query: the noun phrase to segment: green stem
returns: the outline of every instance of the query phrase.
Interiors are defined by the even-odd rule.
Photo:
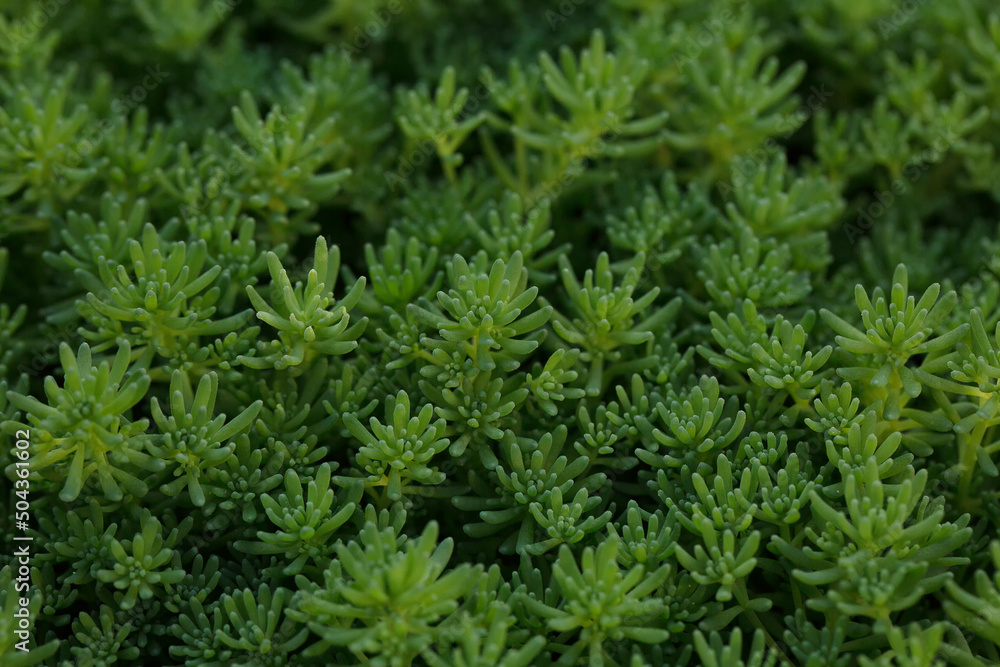
[[[805,609],[800,590],[795,579],[792,575],[789,579],[791,587],[794,602],[797,609]],[[780,535],[788,544],[792,545],[792,540],[790,528],[787,524],[780,524]]]
[[[744,609],[752,625],[763,633],[767,644],[770,647],[777,653],[780,661],[787,662],[791,662],[778,645],[776,641],[753,610],[748,608],[749,599],[744,580],[740,578],[733,590],[738,602]]]
[[[193,396],[194,394],[193,388],[190,377],[187,371],[182,369],[181,373],[183,388],[184,393],[189,396]]]
[[[482,129],[479,134],[483,151],[501,181],[509,188],[524,195],[524,191],[519,184],[518,181],[505,164],[489,133]]]
[[[603,385],[603,379],[604,359],[603,354],[596,354],[593,358],[585,389],[588,396],[600,396]]]
[[[457,179],[456,171],[450,162],[445,158],[449,157],[445,155],[439,155],[443,170],[450,184],[454,185],[456,183]]]
[[[519,186],[519,190],[523,198],[529,196],[527,158],[526,149],[523,141],[515,137],[515,149]]]
[[[960,438],[960,459],[961,477],[959,483],[959,495],[962,500],[968,500],[974,473],[976,468],[977,450],[981,443],[986,432],[987,422],[981,421],[968,436]]]

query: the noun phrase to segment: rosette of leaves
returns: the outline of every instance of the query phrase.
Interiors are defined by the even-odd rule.
[[[438,543],[438,525],[432,521],[414,539],[400,540],[397,532],[390,527],[381,529],[368,520],[354,541],[336,546],[337,560],[332,562],[323,587],[301,578],[289,617],[305,624],[320,639],[304,651],[307,656],[323,655],[331,646],[344,646],[379,667],[408,663],[433,644],[442,631],[442,627],[459,606],[458,600],[476,585],[482,567],[465,563],[448,570],[453,547],[451,537]]]
[[[96,217],[86,212],[68,211],[65,223],[59,230],[59,237],[65,247],[58,252],[50,251],[43,252],[43,259],[55,268],[68,273],[78,269],[97,275],[101,262],[110,262],[121,265],[128,259],[130,243],[143,233],[149,207],[145,198],[130,203],[107,192],[100,198],[100,213]]]
[[[279,471],[282,460],[278,454],[266,458],[267,449],[252,447],[250,437],[240,436],[235,442],[235,446],[229,457],[221,464],[210,468],[201,480],[206,499],[202,509],[205,516],[210,518],[206,525],[211,528],[225,524],[232,518],[238,516],[249,525],[256,524],[259,514],[258,498],[281,484],[283,477]]]
[[[653,379],[637,374],[633,375],[627,392],[624,384],[620,384],[614,389],[618,400],[609,404],[607,415],[609,423],[620,428],[619,435],[633,450],[646,435],[647,425],[656,413],[656,405],[665,400],[661,390],[671,390],[676,394],[683,387],[692,385],[694,380],[690,376],[690,361],[695,349],[690,349],[681,357],[677,352],[676,347],[672,346],[673,354],[666,357],[667,362],[672,362],[669,367],[673,376],[671,383],[663,386]],[[634,459],[629,465],[635,465]]]
[[[209,373],[201,377],[196,392],[191,392],[190,381],[182,370],[174,370],[169,387],[169,418],[155,396],[151,402],[152,417],[160,432],[147,447],[152,454],[171,465],[166,474],[174,479],[161,485],[160,490],[169,496],[179,495],[186,487],[193,506],[202,507],[206,502],[206,492],[201,479],[210,475],[210,470],[221,465],[231,457],[236,447],[235,439],[249,430],[261,409],[262,401],[257,400],[228,422],[224,414],[214,414],[218,389],[218,379],[215,373]]]
[[[804,423],[812,430],[820,434],[826,441],[842,447],[853,425],[861,423],[868,410],[861,410],[861,400],[853,394],[853,389],[850,383],[843,383],[835,390],[832,382],[828,381],[821,385],[819,396],[813,402],[813,416],[804,419]]]
[[[464,598],[463,602],[456,614],[463,617],[458,624],[451,626],[443,639],[452,642],[465,636],[465,629],[472,627],[482,631],[488,630],[494,621],[502,620],[505,625],[516,620],[513,613],[514,586],[507,580],[499,564],[495,563],[480,573],[478,583]],[[511,642],[520,645],[530,635],[523,630],[512,628],[511,635]]]
[[[44,383],[47,403],[20,393],[8,392],[7,397],[11,404],[24,412],[32,433],[32,447],[28,469],[33,473],[63,484],[59,497],[67,502],[77,498],[95,474],[101,492],[107,500],[118,501],[124,497],[121,486],[131,495],[140,498],[148,492],[147,484],[135,474],[141,470],[152,472],[162,471],[166,463],[145,451],[147,441],[142,436],[148,426],[148,419],[131,421],[124,415],[146,395],[150,382],[149,375],[140,368],[130,369],[131,347],[123,340],[112,364],[103,359],[95,366],[90,346],[82,344],[75,358],[66,342],[60,345],[59,352],[65,380],[61,388],[53,376],[47,376]],[[4,430],[29,426],[8,422]]]
[[[209,7],[203,3],[190,1],[182,2],[172,10],[169,5],[161,0],[137,0],[134,4],[135,15],[147,29],[155,48],[184,60],[193,58],[202,44],[226,17],[226,13]]]
[[[532,207],[515,193],[506,190],[498,202],[492,202],[486,207],[485,216],[467,215],[468,223],[473,226],[473,239],[492,257],[510,257],[516,252],[521,252],[532,283],[544,286],[556,281],[556,276],[550,270],[556,263],[559,256],[568,250],[570,244],[562,244],[554,248],[548,248],[555,236],[555,231],[552,227],[551,207],[546,200]]]
[[[731,529],[717,530],[710,518],[701,516],[695,518],[695,531],[702,538],[689,550],[680,545],[676,547],[675,555],[679,564],[684,567],[695,581],[702,586],[718,585],[715,595],[716,600],[723,602],[736,598],[740,605],[752,614],[769,610],[772,602],[766,598],[750,599],[746,586],[746,580],[758,564],[757,552],[761,541],[761,532],[753,531],[741,538]]]
[[[731,632],[726,642],[718,632],[711,632],[707,640],[700,630],[694,630],[694,642],[695,650],[704,667],[773,667],[778,664],[781,651],[767,648],[767,637],[765,631],[759,629],[754,632],[748,651],[744,651],[742,631],[737,626]]]
[[[135,606],[138,600],[149,600],[164,590],[169,591],[172,585],[180,583],[185,578],[185,572],[180,566],[180,554],[173,547],[194,522],[190,517],[179,527],[174,529],[164,538],[162,524],[147,512],[143,518],[141,532],[134,535],[132,539],[119,540],[113,537],[109,547],[110,567],[97,570],[96,577],[99,581],[112,584],[115,588],[124,592],[120,608],[127,610]]]
[[[131,271],[121,264],[114,268],[106,259],[97,258],[97,276],[82,268],[75,271],[79,280],[90,291],[79,311],[87,322],[81,333],[96,345],[95,350],[106,350],[124,336],[137,351],[144,350],[150,359],[154,353],[171,360],[177,357],[195,357],[191,361],[202,362],[211,354],[209,350],[192,355],[190,348],[199,349],[199,336],[221,336],[234,331],[249,320],[249,311],[217,319],[213,318],[222,290],[217,286],[211,287],[223,269],[219,266],[212,266],[203,271],[207,258],[207,245],[202,241],[194,242],[190,248],[183,242],[171,243],[165,247],[159,233],[150,223],[143,227],[141,241],[132,240],[127,244]]]
[[[922,470],[891,486],[880,481],[876,463],[870,459],[862,475],[849,475],[844,482],[843,510],[831,505],[814,490],[810,495],[811,509],[818,522],[815,528],[807,529],[805,534],[815,547],[805,544],[800,546],[776,536],[772,541],[775,548],[794,565],[793,576],[804,585],[808,607],[828,613],[835,611],[852,616],[868,616],[876,622],[875,629],[884,628],[892,612],[908,607],[925,595],[941,589],[952,576],[947,567],[965,562],[965,557],[952,554],[971,538],[968,514],[953,522],[943,520],[945,512],[941,499],[934,500],[923,494],[928,478],[926,470]],[[817,595],[823,586],[828,587],[826,596]]]
[[[171,656],[189,667],[196,665],[208,665],[212,667],[221,667],[228,662],[233,652],[221,642],[220,635],[225,630],[226,620],[221,606],[217,601],[207,605],[194,598],[190,603],[190,609],[178,616],[176,622],[170,626],[169,633],[181,642],[171,646],[169,652]]]
[[[481,522],[465,524],[464,530],[470,537],[481,539],[497,534],[506,535],[498,548],[501,553],[523,553],[537,543],[556,538],[542,537],[538,515],[542,516],[542,523],[549,523],[544,506],[553,504],[552,495],[558,489],[556,508],[561,513],[564,508],[574,511],[578,519],[601,504],[600,496],[588,496],[606,483],[606,475],[598,472],[587,474],[589,462],[586,457],[563,453],[569,431],[563,424],[536,440],[517,436],[513,431],[507,430],[500,444],[500,458],[484,448],[479,451],[487,471],[484,475],[473,469],[469,471],[469,484],[474,495],[454,497],[451,502],[461,510],[477,512]],[[584,491],[578,507],[573,501],[567,508],[562,498]],[[608,520],[593,518],[587,526],[588,530],[598,523],[603,526]]]
[[[725,317],[716,310],[710,311],[708,315],[711,325],[710,333],[721,353],[706,344],[698,345],[695,350],[713,366],[723,371],[725,377],[741,389],[747,388],[748,370],[757,364],[752,351],[755,345],[766,349],[784,318],[781,314],[775,317],[774,327],[770,332],[767,318],[760,313],[752,300],[746,299],[737,303]],[[802,321],[803,328],[810,328],[816,319],[807,317]]]
[[[149,197],[156,206],[165,202],[164,193],[159,189],[157,170],[167,166],[173,154],[172,148],[179,140],[178,126],[150,120],[150,112],[147,106],[140,106],[131,114],[117,117],[110,123],[102,151],[106,162],[99,175],[107,192],[128,202],[136,201],[141,197]]]
[[[730,530],[738,535],[743,534],[753,525],[757,505],[751,500],[756,500],[756,478],[746,469],[735,472],[728,458],[723,452],[717,456],[714,472],[707,471],[690,473],[688,468],[682,468],[680,484],[671,483],[666,471],[658,471],[656,482],[660,487],[659,495],[662,502],[676,511],[675,516],[679,523],[691,533],[701,534],[701,524],[704,520],[719,531]]]
[[[219,557],[214,555],[206,559],[195,547],[182,555],[182,563],[186,563],[185,568],[185,578],[180,582],[172,586],[172,595],[164,601],[164,606],[173,613],[180,614],[192,608],[193,603],[204,603],[220,583],[222,576]]]
[[[434,419],[434,405],[424,404],[416,415],[411,416],[411,406],[408,394],[401,390],[386,401],[384,424],[374,417],[369,420],[370,430],[351,414],[345,415],[345,425],[352,435],[362,443],[355,458],[356,463],[366,472],[365,487],[373,493],[384,487],[385,497],[390,501],[401,500],[405,495],[427,493],[419,487],[438,485],[445,481],[446,475],[430,463],[433,457],[449,447],[449,439],[442,437],[447,425],[443,418]]]
[[[295,470],[288,471],[284,478],[285,493],[262,495],[260,499],[268,518],[277,530],[257,530],[258,541],[237,541],[234,545],[239,551],[255,555],[283,554],[288,562],[282,573],[286,575],[300,574],[307,565],[312,569],[325,567],[336,546],[333,536],[354,514],[360,500],[361,486],[348,484],[344,497],[337,499],[335,492],[330,486],[333,468],[328,462],[319,466],[316,477],[308,482],[305,488]]]
[[[859,329],[825,308],[821,312],[823,319],[837,334],[837,344],[855,364],[838,368],[838,374],[864,391],[869,402],[882,401],[882,417],[889,421],[898,420],[903,407],[922,392],[921,367],[937,356],[950,350],[970,330],[967,323],[939,335],[935,334],[956,304],[957,296],[953,290],[939,297],[942,288],[936,283],[927,288],[919,300],[909,295],[906,265],[899,264],[894,274],[891,293],[887,296],[881,288],[876,288],[870,297],[860,284],[856,286],[855,295],[864,330]],[[921,365],[913,368],[906,363],[915,355],[923,355]]]
[[[125,661],[138,659],[142,653],[139,647],[131,644],[129,640],[134,628],[131,623],[120,624],[116,622],[114,611],[108,605],[102,605],[96,619],[86,612],[82,612],[72,625],[74,646],[70,646],[69,651],[75,660],[59,663],[67,667],[72,664],[116,664],[119,659]]]
[[[172,597],[173,587],[158,594],[148,600],[140,599],[133,607],[126,609],[122,607],[124,593],[105,586],[97,588],[97,600],[103,605],[115,610],[114,615],[115,627],[119,628],[128,625],[131,629],[124,646],[135,646],[151,655],[162,655],[162,645],[159,639],[167,629],[161,621],[163,610],[162,599]]]
[[[365,278],[360,277],[342,299],[337,299],[333,294],[340,265],[340,251],[336,245],[329,249],[325,238],[321,236],[316,239],[312,268],[308,272],[306,283],[297,282],[293,285],[287,271],[275,253],[268,251],[267,260],[272,281],[269,290],[269,299],[264,299],[253,286],[247,286],[247,292],[260,320],[278,330],[278,340],[258,344],[257,355],[238,357],[241,363],[253,369],[273,368],[278,369],[308,365],[319,355],[343,355],[357,347],[357,340],[367,327],[367,318],[363,318],[352,324],[349,312],[358,304],[365,286]]]
[[[860,664],[866,667],[874,667],[887,664],[908,664],[915,665],[924,664],[940,667],[946,664],[943,658],[946,654],[945,643],[945,633],[949,628],[947,623],[938,622],[925,627],[915,622],[905,627],[905,631],[899,627],[892,627],[886,634],[890,648],[876,659],[872,659],[865,656],[860,656]]]
[[[674,553],[680,528],[675,519],[675,512],[671,510],[665,515],[659,510],[652,512],[644,511],[635,500],[630,500],[624,515],[615,522],[608,525],[608,532],[619,540],[618,561],[622,566],[631,567],[640,564],[650,571],[665,563]]]
[[[757,237],[774,239],[790,252],[792,260],[789,268],[793,270],[818,270],[830,262],[829,243],[825,232],[836,220],[845,207],[837,185],[822,175],[807,173],[799,175],[789,168],[786,152],[778,149],[763,165],[759,161],[757,153],[741,156],[734,160],[731,191],[719,185],[726,200],[725,211],[729,220],[739,228],[750,228]]]
[[[525,375],[525,381],[537,405],[548,415],[557,416],[559,409],[558,403],[581,399],[586,395],[585,390],[578,387],[566,386],[575,382],[580,375],[574,368],[581,352],[575,349],[559,348],[550,355],[544,365],[537,364]]]
[[[4,85],[4,104],[0,112],[0,167],[4,175],[0,181],[0,196],[7,197],[20,193],[21,207],[28,206],[11,226],[15,230],[47,229],[49,216],[58,214],[96,178],[102,166],[97,156],[99,147],[83,137],[84,126],[93,120],[93,112],[71,91],[78,69],[72,65],[61,76],[50,73],[44,86],[13,81]]]
[[[577,279],[567,257],[561,254],[559,261],[564,287],[568,296],[572,315],[567,316],[558,311],[553,312],[552,325],[557,334],[566,341],[582,348],[581,360],[590,365],[585,384],[588,395],[598,396],[617,373],[613,363],[626,361],[622,347],[635,346],[653,341],[655,332],[674,319],[682,302],[678,298],[659,308],[651,308],[659,293],[659,287],[654,287],[639,298],[633,299],[633,295],[639,284],[645,259],[641,252],[624,265],[624,275],[617,286],[608,254],[602,252],[597,259],[596,269],[587,269],[582,284]],[[656,359],[645,359],[650,366],[655,365]],[[637,366],[622,363],[632,369]]]
[[[110,557],[110,545],[119,528],[117,522],[106,525],[99,501],[90,497],[86,513],[83,508],[66,511],[60,508],[54,508],[52,517],[41,515],[38,520],[40,528],[55,537],[47,546],[48,553],[39,555],[40,559],[68,565],[69,569],[60,576],[62,580],[75,586],[91,583],[96,577],[97,570],[102,568]]]
[[[620,540],[610,535],[597,548],[587,547],[582,551],[579,564],[568,546],[563,545],[552,568],[552,577],[559,590],[559,601],[555,606],[526,594],[521,598],[526,607],[546,620],[548,627],[563,638],[558,664],[574,665],[585,655],[589,665],[599,667],[616,664],[606,660],[605,643],[624,640],[653,644],[666,642],[670,634],[665,628],[666,615],[663,600],[654,594],[670,575],[670,564],[665,564],[649,572],[641,564],[623,571],[617,560]]]
[[[489,451],[484,445],[491,440],[502,440],[506,429],[517,424],[516,408],[526,400],[530,388],[523,386],[522,376],[514,375],[507,378],[494,377],[489,372],[478,372],[473,379],[464,376],[456,388],[439,388],[427,380],[420,380],[418,386],[426,397],[434,404],[436,414],[447,421],[448,427],[443,435],[452,440],[448,452],[453,456],[461,456],[471,444],[481,452]]]
[[[344,150],[342,134],[337,126],[342,120],[336,115],[328,115],[316,124],[309,122],[316,110],[317,93],[313,89],[284,108],[276,103],[263,118],[252,93],[243,90],[238,105],[233,107],[233,124],[243,138],[241,143],[229,143],[226,158],[235,162],[236,181],[231,186],[238,191],[245,207],[262,217],[267,223],[272,242],[277,244],[293,238],[310,227],[304,223],[317,205],[332,200],[352,171],[348,168],[336,168],[336,159]]]
[[[498,81],[491,71],[484,72],[483,80],[504,116],[490,115],[491,124],[513,136],[515,159],[513,169],[500,154],[489,134],[482,134],[484,151],[502,184],[528,201],[538,201],[562,190],[562,183],[575,181],[584,172],[586,161],[648,155],[664,142],[662,130],[667,120],[667,112],[661,112],[640,116],[633,101],[648,72],[648,63],[629,52],[609,53],[602,31],[594,31],[587,47],[577,56],[567,47],[560,49],[557,61],[545,52],[539,55],[539,68],[524,69],[517,60],[511,63],[507,81]],[[527,157],[530,148],[538,155],[534,160]]]
[[[820,660],[822,664],[828,664],[832,667],[847,667],[851,659],[850,653],[841,654],[846,635],[846,619],[840,618],[830,625],[823,624],[818,626],[810,622],[804,609],[797,609],[794,616],[787,616],[785,620],[788,627],[783,634],[784,642],[789,646],[791,655],[802,663],[809,664],[809,660]]]
[[[613,507],[600,515],[592,514],[593,510],[601,508],[602,502],[599,497],[591,498],[586,488],[579,488],[571,500],[564,500],[561,488],[555,487],[548,496],[548,508],[540,502],[534,502],[528,507],[543,535],[543,538],[525,547],[525,552],[534,555],[540,555],[560,545],[578,543],[588,535],[597,533],[608,524],[613,515]]]
[[[281,617],[292,595],[287,589],[279,588],[273,591],[266,585],[261,585],[258,590],[245,589],[221,597],[220,604],[223,618],[228,622],[216,633],[220,642],[232,650],[231,665],[249,665],[288,660],[308,639],[309,631],[291,619]]]
[[[463,163],[463,156],[457,150],[468,136],[487,119],[486,111],[478,110],[478,101],[473,107],[469,100],[469,89],[456,87],[456,70],[450,66],[444,69],[432,96],[426,85],[418,85],[416,89],[400,92],[397,96],[397,122],[409,141],[411,148],[422,143],[433,145],[448,181],[454,183],[456,179],[456,169]]]
[[[430,667],[529,667],[544,649],[546,642],[544,637],[534,636],[521,647],[509,647],[511,614],[508,606],[502,603],[493,603],[494,618],[486,630],[470,627],[471,623],[458,625],[453,633],[455,637],[448,642],[440,641],[444,646],[426,650],[421,654]]]
[[[701,250],[702,255],[698,275],[713,304],[724,309],[732,309],[745,298],[761,308],[785,308],[797,305],[806,298],[811,290],[809,274],[795,271],[792,266],[792,256],[789,246],[767,238],[760,240],[748,227],[742,226],[734,230],[734,238],[728,238],[717,244],[712,244]]]
[[[959,492],[963,498],[969,498],[976,469],[991,477],[997,477],[1000,473],[993,459],[1000,447],[1000,440],[993,434],[993,427],[1000,423],[1000,323],[993,333],[992,340],[986,329],[982,311],[974,308],[969,315],[970,333],[969,341],[958,342],[955,352],[948,354],[929,364],[927,370],[919,373],[919,380],[932,388],[967,397],[964,401],[955,405],[957,421],[954,426],[958,438]],[[946,364],[950,372],[950,379],[938,377],[935,373]]]
[[[371,315],[380,312],[382,307],[388,307],[397,312],[402,312],[409,303],[437,292],[443,276],[438,269],[438,247],[427,246],[414,236],[404,239],[397,229],[388,229],[384,243],[377,252],[371,243],[365,245],[364,252],[372,289],[372,295],[366,294],[359,306]]]
[[[632,444],[624,438],[630,429],[624,420],[617,419],[620,408],[616,402],[598,406],[592,417],[584,402],[581,402],[577,410],[577,421],[583,438],[574,443],[574,447],[580,455],[587,457],[592,464],[608,466],[619,469],[628,469],[634,465],[634,461],[627,454]]]
[[[249,387],[238,388],[234,393],[242,405],[258,398],[264,402],[251,434],[252,441],[268,470],[294,469],[303,477],[312,477],[316,468],[328,454],[330,448],[322,445],[320,440],[341,422],[341,411],[364,417],[376,407],[378,401],[372,400],[362,404],[366,395],[366,386],[358,381],[354,365],[346,365],[340,377],[331,383],[330,365],[326,358],[318,358],[307,375],[293,376],[282,374],[269,381],[261,380]]]
[[[843,479],[853,475],[867,475],[870,468],[875,470],[879,479],[891,479],[904,472],[913,460],[913,454],[905,451],[897,453],[902,441],[902,435],[899,431],[888,433],[880,437],[876,415],[873,411],[867,411],[857,420],[848,425],[845,434],[826,439],[826,452],[828,460],[839,472]],[[841,489],[836,485],[826,491],[833,495],[839,495]]]
[[[736,304],[736,309],[743,317],[732,311],[725,320],[715,311],[711,311],[712,336],[723,351],[722,355],[704,344],[698,346],[697,351],[713,365],[727,372],[727,376],[739,382],[742,388],[747,386],[747,380],[772,396],[775,405],[785,406],[791,402],[778,417],[785,426],[793,425],[802,411],[811,412],[810,401],[820,393],[821,384],[833,369],[824,369],[834,350],[830,345],[814,351],[807,346],[808,336],[816,320],[815,311],[807,311],[797,325],[777,314],[769,331],[765,317],[759,313],[752,300],[744,300]]]
[[[707,154],[706,181],[728,176],[729,167],[736,156],[749,153],[770,138],[787,136],[800,126],[804,119],[796,113],[798,102],[793,93],[805,74],[805,62],[796,62],[782,72],[780,62],[773,52],[777,45],[775,41],[755,34],[748,36],[732,47],[725,39],[716,39],[703,49],[698,49],[698,59],[683,56],[684,81],[688,84],[679,96],[668,104],[671,114],[667,140],[674,148],[684,151],[700,151]],[[746,28],[751,21],[745,21],[740,27]],[[749,12],[743,18],[752,17]]]
[[[809,461],[806,457],[800,458],[798,453],[790,453],[782,468],[773,469],[756,460],[751,463],[750,475],[756,479],[757,500],[754,504],[754,518],[772,523],[784,528],[801,520],[804,512],[809,506],[809,496],[815,486],[822,483],[823,477],[814,473]],[[740,497],[740,502],[745,506],[750,506],[750,500]]]
[[[217,307],[223,312],[232,312],[238,299],[242,299],[246,286],[257,284],[259,275],[267,270],[267,257],[258,244],[257,237],[258,224],[253,218],[239,212],[239,203],[234,201],[227,209],[217,214],[212,211],[202,211],[186,216],[184,220],[189,236],[196,241],[202,241],[207,245],[209,262],[222,268],[218,283],[223,290]],[[274,245],[269,249],[280,257],[287,253],[286,244]]]
[[[321,125],[332,115],[340,119],[333,127],[340,149],[329,164],[333,169],[351,169],[351,177],[341,183],[342,192],[337,194],[337,199],[364,213],[369,218],[379,215],[380,202],[375,199],[384,193],[384,170],[389,158],[394,152],[392,147],[386,145],[385,140],[392,132],[390,95],[374,73],[370,62],[353,57],[331,43],[320,52],[311,55],[301,69],[289,60],[281,63],[276,99],[282,105],[290,107],[307,101],[312,111],[307,122],[309,129]],[[365,20],[371,18],[371,9],[365,7]]]
[[[705,233],[719,213],[711,203],[706,189],[697,183],[690,183],[682,189],[675,171],[666,171],[657,185],[627,180],[620,185],[625,191],[622,197],[628,204],[620,214],[609,215],[605,222],[609,240],[616,248],[645,253],[653,284],[661,284],[667,282],[667,271],[695,241],[699,233]]]
[[[737,409],[738,402],[731,397],[728,401],[721,397],[719,383],[715,378],[703,375],[698,384],[685,396],[671,396],[656,405],[657,422],[646,421],[646,428],[653,440],[644,440],[635,453],[641,461],[656,468],[679,467],[686,464],[695,471],[715,459],[715,453],[729,446],[739,438],[746,423],[746,412]],[[661,448],[667,449],[666,453],[660,453]]]
[[[415,236],[436,247],[442,253],[459,253],[465,256],[474,254],[476,248],[473,237],[474,227],[469,223],[468,214],[477,212],[498,194],[497,185],[488,178],[484,169],[477,169],[477,163],[471,164],[461,171],[457,182],[453,184],[446,181],[433,180],[421,175],[408,180],[402,179],[412,173],[412,167],[404,169],[405,164],[393,172],[388,172],[391,176],[391,192],[400,194],[398,200],[393,204],[392,211],[394,219],[392,226],[406,236]],[[401,185],[396,184],[396,177],[404,181]]]
[[[337,364],[342,369],[340,376],[328,385],[326,396],[320,403],[329,416],[331,427],[338,428],[343,437],[350,437],[344,423],[344,418],[350,414],[361,420],[367,417],[377,408],[380,395],[387,397],[395,384],[395,378],[386,375],[380,367],[374,364],[363,368],[361,364],[349,363]],[[326,428],[326,420],[316,423],[317,431]]]
[[[537,336],[530,336],[547,322],[551,312],[551,307],[542,307],[529,314],[524,314],[537,297],[538,287],[527,285],[528,275],[520,252],[515,252],[508,261],[497,259],[490,265],[485,251],[475,256],[471,265],[460,255],[455,255],[446,267],[450,288],[448,292],[438,291],[436,304],[423,300],[408,307],[409,312],[437,333],[441,340],[424,341],[423,344],[435,351],[441,350],[448,360],[469,358],[475,369],[481,372],[499,371],[509,373],[518,367],[522,359],[538,347]],[[438,360],[430,355],[428,362],[437,366]]]

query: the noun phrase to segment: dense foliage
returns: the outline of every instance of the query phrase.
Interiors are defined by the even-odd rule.
[[[520,667],[532,665],[770,667],[1000,665],[1000,15],[990,0],[611,0],[323,0],[24,0],[0,1],[0,465],[6,474],[0,510],[0,664]],[[18,650],[21,609],[31,616],[31,652]],[[15,516],[19,501],[30,504],[26,529]]]

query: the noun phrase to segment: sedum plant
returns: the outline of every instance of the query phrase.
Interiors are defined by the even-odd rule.
[[[160,588],[169,592],[171,586],[184,580],[185,571],[178,566],[176,551],[169,546],[177,542],[179,535],[176,527],[164,541],[161,523],[147,513],[142,524],[142,530],[131,539],[119,540],[114,537],[110,543],[111,567],[97,570],[96,577],[99,581],[111,584],[117,589],[125,591],[120,603],[123,610],[133,609],[139,599],[150,600]]]
[[[160,442],[148,446],[152,454],[162,461],[173,461],[177,465],[170,474],[174,479],[160,487],[162,492],[173,497],[186,487],[192,504],[201,508],[206,502],[206,494],[200,479],[210,474],[209,470],[221,464],[234,454],[235,446],[232,440],[248,429],[260,410],[262,402],[258,400],[228,423],[224,414],[213,416],[218,390],[218,378],[213,372],[202,377],[193,396],[182,371],[175,371],[171,378],[169,403],[171,415],[167,417],[154,396],[151,406],[154,421],[161,432]]]
[[[39,478],[46,476],[62,482],[59,497],[66,501],[77,499],[88,481],[95,480],[105,498],[114,501],[124,498],[122,486],[131,494],[141,497],[148,491],[148,485],[132,472],[137,470],[160,471],[166,463],[148,452],[142,435],[148,425],[148,420],[129,421],[123,415],[144,397],[150,383],[149,376],[140,367],[129,372],[131,347],[124,341],[111,364],[105,359],[95,366],[90,346],[82,343],[75,358],[68,344],[62,343],[59,351],[65,378],[62,388],[53,376],[47,376],[45,384],[46,404],[33,397],[8,391],[8,401],[25,412],[29,424],[6,424],[14,427],[33,428],[37,438],[26,468]]]
[[[478,570],[467,564],[444,573],[452,551],[452,540],[437,541],[437,524],[430,523],[417,538],[398,544],[398,537],[392,528],[381,529],[374,523],[366,522],[356,541],[337,547],[338,558],[327,572],[328,588],[304,589],[295,604],[295,618],[304,622],[320,639],[307,650],[319,655],[330,646],[348,646],[353,653],[371,655],[372,665],[406,664],[431,643],[458,604],[456,599],[475,585]],[[342,619],[359,619],[361,627],[352,629],[341,624]]]
[[[240,357],[239,361],[252,368],[266,368],[271,365],[278,370],[309,362],[317,355],[342,355],[354,349],[357,344],[356,339],[368,322],[364,318],[351,325],[349,312],[358,302],[365,284],[364,278],[360,278],[342,300],[332,296],[340,264],[340,253],[336,245],[331,250],[323,237],[317,237],[313,262],[305,283],[296,282],[294,286],[276,254],[270,252],[267,256],[271,278],[270,301],[266,300],[250,285],[246,288],[260,320],[278,330],[278,338],[270,343],[258,343],[258,354]]]
[[[637,288],[645,257],[640,251],[628,265],[620,285],[615,285],[615,279],[607,253],[599,255],[595,270],[588,269],[581,285],[564,255],[559,261],[563,283],[575,317],[566,317],[557,311],[553,319],[553,327],[558,335],[568,342],[582,347],[581,360],[589,363],[590,367],[585,386],[589,395],[599,394],[605,387],[606,374],[612,375],[612,363],[624,359],[623,346],[636,346],[653,340],[655,330],[670,321],[680,305],[680,301],[673,301],[651,312],[648,316],[637,322],[636,315],[653,304],[660,290],[656,287],[634,300],[632,295]]]
[[[469,92],[467,88],[456,89],[456,69],[449,67],[442,72],[441,79],[434,91],[433,100],[426,86],[400,94],[398,124],[411,142],[432,142],[447,179],[454,184],[456,177],[456,168],[462,164],[462,155],[456,151],[469,135],[487,119],[484,110],[471,115],[465,112],[468,102]]]
[[[307,563],[324,565],[332,555],[335,544],[332,537],[354,514],[357,503],[356,493],[349,496],[356,499],[342,504],[334,515],[329,514],[336,501],[335,491],[330,488],[332,470],[330,464],[323,464],[318,469],[316,478],[309,481],[305,488],[295,471],[291,471],[285,478],[285,492],[277,495],[266,495],[261,497],[261,503],[270,521],[278,530],[256,532],[259,541],[238,541],[233,545],[240,551],[256,555],[282,553],[291,557],[291,562],[285,569],[285,574],[298,574]]]
[[[431,422],[434,412],[433,405],[425,404],[417,415],[411,416],[409,396],[401,390],[395,397],[389,397],[386,403],[386,424],[382,424],[374,417],[370,418],[370,432],[352,414],[345,417],[347,428],[363,445],[358,452],[356,461],[368,474],[364,484],[370,489],[385,486],[385,496],[392,501],[400,500],[410,486],[439,484],[446,480],[446,475],[428,464],[431,458],[448,448],[449,439],[437,437],[444,432],[446,420],[439,418]]]
[[[0,665],[339,667],[791,667],[860,666],[987,667],[1000,664],[1000,165],[1000,12],[989,2],[648,0],[585,2],[132,0],[128,2],[0,2],[0,621]]]
[[[644,643],[662,643],[670,636],[666,629],[657,627],[659,619],[666,616],[662,601],[650,596],[667,578],[670,566],[665,564],[649,574],[641,564],[623,572],[616,558],[619,545],[617,539],[606,539],[597,549],[588,548],[583,551],[578,565],[567,548],[562,548],[553,567],[553,578],[560,591],[560,605],[553,607],[529,597],[525,599],[525,604],[545,619],[552,630],[577,638],[559,658],[565,664],[574,664],[580,656],[585,656],[590,665],[604,665],[604,643],[625,638]]]
[[[519,360],[537,348],[539,342],[530,338],[520,338],[544,325],[551,312],[550,306],[537,309],[529,315],[522,315],[534,301],[538,292],[538,287],[527,287],[527,274],[521,253],[516,250],[508,262],[496,259],[486,273],[487,254],[478,254],[472,267],[458,254],[448,266],[448,277],[453,289],[438,293],[437,304],[411,305],[409,311],[419,320],[435,331],[441,340],[431,339],[423,343],[433,357],[450,360],[468,359],[472,368],[482,372],[494,371],[509,372],[519,366]]]

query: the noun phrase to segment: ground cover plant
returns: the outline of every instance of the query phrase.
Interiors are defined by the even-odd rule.
[[[0,665],[90,665],[470,667],[535,665],[767,667],[1000,665],[1000,13],[988,0],[609,0],[326,0],[319,2],[256,0],[8,0],[0,3],[0,513]]]

